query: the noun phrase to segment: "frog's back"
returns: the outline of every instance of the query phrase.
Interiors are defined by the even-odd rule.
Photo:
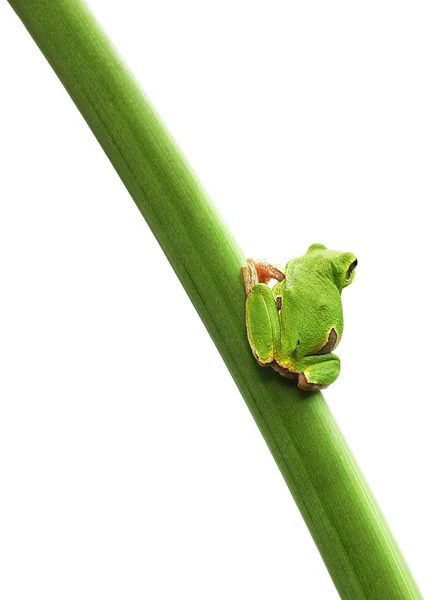
[[[308,264],[290,265],[292,268],[287,269],[283,295],[287,307],[282,316],[282,346],[286,355],[296,354],[302,356],[316,353],[326,344],[330,332],[333,328],[337,336],[337,344],[341,336],[343,327],[341,299],[341,294],[331,280],[313,269]],[[287,337],[286,344],[283,337]]]

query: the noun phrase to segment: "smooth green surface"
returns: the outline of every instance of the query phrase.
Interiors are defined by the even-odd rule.
[[[245,332],[245,298],[241,270],[244,257],[188,165],[137,84],[88,10],[79,0],[8,0],[56,72],[99,141],[158,240],[222,355],[257,423],[296,501],[342,598],[374,600],[420,598],[419,592],[403,559],[321,394],[307,395],[269,369],[259,368],[251,353]],[[290,598],[290,573],[297,565],[287,565],[287,593]]]
[[[284,270],[284,277],[271,289],[263,282],[268,280],[266,263],[262,263],[258,273],[253,260],[248,260],[248,269],[244,269],[245,286],[248,296],[246,304],[246,318],[249,343],[260,364],[270,363],[287,376],[299,373],[298,387],[308,391],[318,391],[334,382],[340,373],[340,359],[332,352],[341,340],[343,329],[343,315],[341,299],[341,290],[351,284],[355,276],[356,258],[353,253],[330,250],[323,245],[314,243],[303,256],[289,260]],[[259,273],[264,270],[264,279]]]

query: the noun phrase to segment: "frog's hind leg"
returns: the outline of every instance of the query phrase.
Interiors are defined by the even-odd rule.
[[[280,332],[280,326],[278,313],[275,300],[270,289],[266,284],[260,283],[253,286],[248,296],[246,307],[246,319],[248,339],[251,347],[256,358],[260,365],[265,366],[273,363],[275,355],[279,348]]]
[[[324,389],[336,380],[340,372],[340,360],[335,354],[329,353],[327,354],[305,357],[302,361],[304,364],[300,368],[300,372],[298,380],[298,387],[306,391],[316,391]]]

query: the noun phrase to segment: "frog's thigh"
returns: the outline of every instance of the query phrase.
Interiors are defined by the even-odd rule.
[[[301,389],[313,391],[323,389],[332,383],[337,379],[340,372],[340,359],[335,355],[330,353],[326,355],[305,357],[304,362],[300,370],[300,374],[298,380],[298,385]]]
[[[274,298],[270,289],[266,284],[257,284],[252,289],[247,299],[246,310],[246,314],[247,330],[249,342],[258,361],[262,364],[267,364],[273,361],[274,357],[276,341],[279,339],[279,318]]]

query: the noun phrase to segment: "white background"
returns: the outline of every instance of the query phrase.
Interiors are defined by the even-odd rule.
[[[334,599],[338,596],[296,507],[244,403],[205,330],[143,219],[75,107],[7,2],[0,3],[1,94],[0,99],[0,557],[0,594],[5,600],[34,598],[269,599]],[[433,535],[431,478],[433,398],[431,284],[433,267],[431,218],[433,138],[433,11],[429,2],[325,2],[168,1],[150,2],[91,0],[90,4],[167,124],[247,254],[284,263],[315,242],[356,253],[360,264],[354,285],[344,291],[345,335],[341,346],[342,376],[325,394],[426,598],[433,598],[431,540]]]

